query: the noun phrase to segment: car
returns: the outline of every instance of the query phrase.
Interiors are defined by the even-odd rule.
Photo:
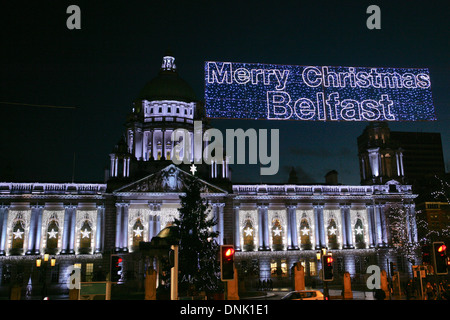
[[[324,296],[322,292],[318,290],[303,290],[299,291],[293,291],[284,296],[281,300],[324,300]]]

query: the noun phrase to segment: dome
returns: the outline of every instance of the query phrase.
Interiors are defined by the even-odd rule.
[[[171,100],[187,102],[194,102],[198,100],[191,86],[179,76],[175,65],[173,56],[169,55],[164,55],[163,62],[159,74],[145,85],[141,91],[138,98],[141,100],[155,101],[156,100]]]

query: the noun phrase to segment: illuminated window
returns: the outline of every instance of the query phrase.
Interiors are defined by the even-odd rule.
[[[132,241],[132,247],[136,248],[138,247],[140,242],[143,241],[143,235],[144,227],[141,221],[142,220],[138,218],[133,226],[132,230],[133,234]]]
[[[94,270],[93,265],[94,267],[93,263],[87,263],[86,266],[86,271],[85,276],[86,274],[86,280],[87,282],[91,282],[93,277]]]
[[[283,250],[283,244],[282,239],[283,233],[283,229],[279,220],[278,219],[274,219],[272,223],[272,249],[276,251],[281,250]]]
[[[48,225],[47,231],[46,242],[46,250],[50,253],[54,253],[55,249],[57,249],[59,236],[59,228],[57,220],[52,220]]]
[[[308,220],[304,218],[303,218],[300,223],[300,228],[299,232],[300,236],[300,243],[301,249],[306,250],[310,250],[312,249],[311,236],[311,231]]]
[[[355,238],[355,245],[357,249],[362,249],[366,248],[364,233],[364,231],[363,224],[361,219],[357,219],[354,230]]]
[[[317,274],[317,264],[315,260],[311,260],[309,263],[309,271],[310,269],[309,275],[312,276],[316,276]]]
[[[244,251],[252,251],[255,249],[254,236],[255,231],[252,224],[251,220],[247,219],[245,223],[244,222],[243,235],[243,247]]]
[[[21,220],[17,220],[13,225],[12,232],[11,253],[12,255],[17,254],[22,254],[23,252],[25,233],[24,222]]]
[[[288,272],[287,263],[285,259],[280,259],[282,260],[272,260],[271,263],[271,276],[274,277],[286,277],[288,276]]]
[[[338,231],[336,223],[334,219],[330,219],[327,229],[328,239],[328,245],[330,249],[338,249],[339,243],[338,245],[338,241],[337,234],[338,236]]]
[[[92,237],[92,230],[91,225],[89,220],[85,220],[82,225],[80,231],[80,246],[79,244],[80,253],[90,253]]]

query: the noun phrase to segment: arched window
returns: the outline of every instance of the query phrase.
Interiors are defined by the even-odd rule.
[[[272,222],[272,249],[276,251],[283,250],[283,240],[282,242],[283,234],[283,229],[279,220],[275,218]]]
[[[48,225],[47,229],[46,240],[46,253],[55,254],[58,246],[59,232],[59,228],[57,220],[51,220]]]
[[[354,231],[355,237],[355,245],[357,249],[362,249],[366,248],[363,224],[361,219],[357,219],[355,225]]]
[[[255,231],[253,227],[253,225],[250,219],[247,219],[244,224],[243,231],[243,247],[244,251],[253,251],[255,248],[254,237]]]
[[[13,255],[23,254],[24,244],[25,232],[25,228],[23,220],[17,220],[13,225],[12,231],[11,252],[9,252]]]
[[[142,220],[138,218],[133,226],[132,233],[133,231],[132,242],[132,247],[134,248],[138,248],[139,246],[139,242],[143,241],[143,235],[144,227],[141,221]]]
[[[300,228],[299,232],[300,236],[300,243],[301,249],[306,250],[310,250],[312,249],[311,236],[311,231],[308,220],[305,218],[303,218],[300,223]]]
[[[89,220],[85,220],[82,225],[80,231],[80,244],[79,249],[80,247],[80,253],[90,253],[91,249],[92,233],[92,228]]]
[[[338,232],[337,225],[334,219],[330,219],[329,222],[327,229],[328,241],[328,245],[329,249],[338,249],[339,244],[338,243]]]

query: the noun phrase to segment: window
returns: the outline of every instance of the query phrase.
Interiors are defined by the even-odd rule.
[[[247,219],[244,225],[243,230],[243,247],[244,251],[253,251],[255,248],[254,239],[254,235],[255,231],[253,227],[252,223],[250,219]]]
[[[283,244],[282,239],[283,233],[283,229],[279,220],[278,219],[274,219],[272,223],[272,249],[276,251],[283,250]]]
[[[86,282],[90,282],[92,281],[94,272],[93,263],[87,263],[86,266]]]
[[[317,264],[315,260],[311,260],[309,263],[309,265],[310,273],[309,271],[310,276],[316,276],[317,274]]]
[[[133,231],[132,246],[134,248],[138,248],[139,246],[139,242],[143,241],[143,234],[144,228],[140,218],[138,218],[133,226],[132,233]]]
[[[365,241],[363,224],[361,219],[357,219],[354,230],[355,238],[355,244],[357,249],[365,249],[366,247]]]
[[[84,254],[92,252],[91,251],[92,231],[91,225],[89,220],[85,220],[82,225],[80,231],[80,244],[79,249],[80,253],[84,253]]]
[[[46,252],[51,254],[55,254],[58,245],[59,233],[59,229],[57,220],[52,220],[48,225],[47,231],[46,244]]]
[[[271,263],[271,276],[274,277],[286,277],[288,276],[288,272],[286,260],[284,259],[280,259],[282,260],[272,260]]]
[[[25,233],[24,222],[21,220],[17,220],[13,225],[12,239],[11,246],[11,254],[13,255],[22,254],[23,252]]]
[[[334,219],[330,219],[327,229],[328,239],[328,245],[330,249],[338,249],[338,243],[337,234],[338,232],[337,225]]]
[[[312,249],[311,236],[311,232],[307,218],[303,218],[300,223],[300,228],[299,232],[300,236],[300,243],[301,249],[306,250],[310,250]]]

